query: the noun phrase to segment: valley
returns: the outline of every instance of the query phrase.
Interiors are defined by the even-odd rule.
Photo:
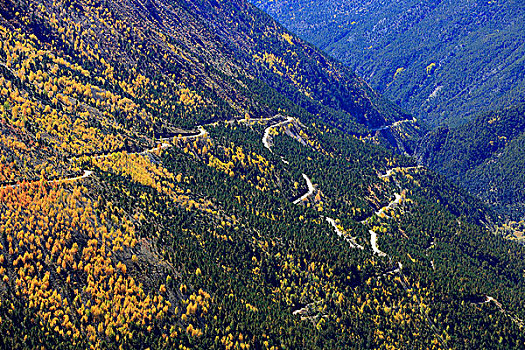
[[[524,102],[523,56],[525,48],[523,42],[525,8],[523,2],[512,0],[500,2],[469,2],[404,0],[392,3],[373,0],[366,3],[350,0],[344,0],[335,5],[328,0],[251,0],[254,4],[281,22],[290,30],[352,68],[376,89],[432,127],[441,125],[456,126],[469,121],[479,113],[488,112]]]
[[[430,130],[419,115],[415,117],[388,100],[350,68],[297,36],[247,1],[173,0],[138,1],[8,0],[0,3],[0,298],[0,349],[372,349],[454,349],[523,348],[525,309],[525,246],[507,238],[518,223],[501,227],[502,234],[494,234],[491,227],[500,220],[499,213],[433,169],[465,170],[454,165],[457,154],[477,160],[466,142],[463,149],[449,139],[470,139],[472,144],[490,144],[479,171],[509,163],[520,147],[519,111],[491,114],[462,129]],[[408,72],[398,71],[396,80],[403,80]]]
[[[456,182],[481,199],[502,218],[499,225],[522,221],[524,217],[522,168],[525,161],[517,149],[524,144],[521,134],[523,120],[524,80],[522,75],[524,50],[522,33],[525,22],[525,9],[522,3],[513,1],[468,4],[438,1],[429,3],[418,1],[402,1],[395,5],[374,1],[364,4],[353,1],[344,1],[335,6],[331,2],[306,0],[278,1],[252,0],[254,4],[281,22],[294,32],[352,68],[376,89],[413,114],[421,123],[422,129],[420,141],[392,147],[397,151],[415,156],[420,163]],[[386,133],[397,126],[415,119],[408,119],[370,128],[370,134],[361,134],[363,138],[384,145],[373,138],[374,133],[381,133],[384,138],[391,139]],[[498,135],[499,139],[488,138],[488,130]],[[506,135],[503,130],[517,130]],[[419,136],[411,136],[412,141]]]

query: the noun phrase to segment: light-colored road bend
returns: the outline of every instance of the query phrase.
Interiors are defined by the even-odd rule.
[[[364,247],[360,245],[356,242],[355,237],[351,237],[347,235],[344,234],[337,225],[334,219],[327,217],[326,218],[327,222],[333,227],[337,235],[344,238],[350,245],[353,248],[357,248],[363,250],[364,250]]]
[[[302,175],[306,182],[308,187],[308,191],[302,196],[294,201],[293,200],[293,204],[298,204],[305,200],[314,193],[315,189],[310,179],[307,175],[303,173]]]
[[[395,172],[402,171],[406,171],[423,168],[423,166],[421,165],[416,165],[418,166],[408,167],[398,167],[389,169],[385,174],[381,175],[378,176],[381,178],[386,178],[392,176]]]
[[[291,117],[287,117],[287,119],[278,123],[268,126],[265,130],[264,135],[262,140],[264,147],[271,151],[271,143],[270,145],[271,139],[270,141],[271,136],[270,133],[272,129],[279,127],[286,124],[290,123],[295,119]]]
[[[388,255],[382,251],[378,248],[377,241],[377,234],[375,231],[371,230],[369,230],[369,232],[371,236],[370,241],[372,249],[374,253],[381,257],[385,257]]]

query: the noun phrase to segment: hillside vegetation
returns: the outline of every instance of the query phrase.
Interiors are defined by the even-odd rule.
[[[245,1],[51,1],[23,0],[0,3],[0,160],[0,348],[13,349],[209,349],[434,348],[523,348],[525,339],[522,329],[525,316],[525,248],[487,230],[497,217],[477,199],[399,152],[418,135],[417,121],[386,101],[346,68],[312,48]]]
[[[323,0],[252,0],[252,2],[266,11],[292,31],[352,68],[376,89],[412,113],[432,125],[448,124],[455,125],[469,120],[480,112],[500,109],[525,100],[525,45],[525,3],[520,0],[495,1],[405,0],[391,2],[375,0],[366,2],[350,0],[336,2]]]
[[[417,150],[417,156],[421,162],[462,185],[471,192],[498,209],[501,215],[506,218],[519,219],[525,217],[525,160],[523,153],[525,142],[525,108],[523,104],[515,107],[483,114],[466,124],[456,128],[439,128],[426,135],[421,141]]]

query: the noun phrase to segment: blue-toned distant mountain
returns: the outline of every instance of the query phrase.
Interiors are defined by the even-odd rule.
[[[458,124],[471,118],[479,112],[499,109],[525,100],[525,3],[521,0],[493,1],[409,0],[391,1],[373,0],[365,2],[352,0],[345,0],[336,2],[325,0],[252,0],[255,4],[279,20],[292,31],[353,68],[376,89],[414,114],[421,117],[432,125],[446,124]]]

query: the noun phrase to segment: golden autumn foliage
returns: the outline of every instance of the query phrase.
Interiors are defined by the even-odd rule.
[[[96,348],[101,340],[117,335],[123,339],[130,336],[130,324],[148,324],[154,319],[159,317],[159,312],[166,313],[169,307],[168,302],[160,295],[151,296],[146,294],[140,284],[128,274],[126,264],[121,261],[115,261],[112,252],[131,249],[138,244],[133,223],[124,217],[109,216],[105,213],[96,214],[94,208],[98,205],[84,195],[88,192],[84,186],[74,186],[70,191],[63,188],[55,188],[37,183],[23,185],[15,189],[0,189],[1,217],[6,219],[0,226],[0,231],[5,234],[6,244],[2,248],[1,265],[12,269],[17,278],[11,281],[6,274],[2,276],[4,283],[14,283],[16,294],[25,300],[29,309],[34,311],[39,319],[60,334],[76,339],[87,335]],[[59,280],[64,280],[71,286],[72,292],[67,294]],[[164,286],[159,292],[166,291]],[[9,258],[4,259],[9,251]]]

